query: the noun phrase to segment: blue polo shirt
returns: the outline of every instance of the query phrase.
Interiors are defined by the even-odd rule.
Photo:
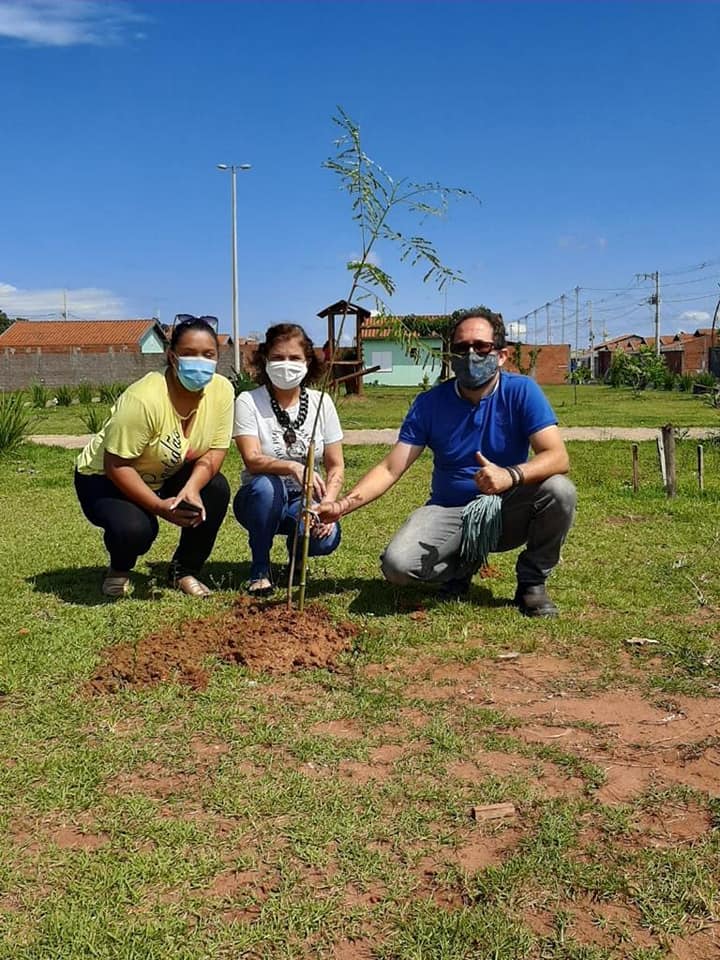
[[[400,429],[399,440],[410,445],[429,447],[435,455],[429,504],[448,506],[465,505],[477,495],[478,490],[473,478],[479,467],[474,455],[479,451],[490,461],[500,466],[508,466],[528,461],[529,437],[536,432],[557,423],[557,419],[543,392],[532,379],[518,374],[501,372],[496,389],[475,406],[458,393],[455,380],[449,380],[417,396]]]

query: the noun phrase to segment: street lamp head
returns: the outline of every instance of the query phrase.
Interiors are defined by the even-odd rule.
[[[226,170],[228,169],[228,165],[224,163],[221,163],[216,165],[218,170]]]
[[[233,171],[238,170],[244,171],[251,169],[251,164],[247,163],[239,164],[234,164],[220,163],[216,165],[217,169],[224,171],[229,170]]]
[[[251,164],[247,163],[243,164],[240,164],[239,167],[240,170],[247,170],[251,169]]]

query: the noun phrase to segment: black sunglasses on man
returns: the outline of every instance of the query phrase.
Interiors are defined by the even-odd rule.
[[[450,351],[452,355],[464,357],[468,355],[471,349],[477,354],[483,356],[490,354],[493,350],[497,349],[493,341],[476,340],[474,341],[467,341],[455,342],[451,344]]]

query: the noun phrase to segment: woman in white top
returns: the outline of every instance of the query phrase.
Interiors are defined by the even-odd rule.
[[[270,561],[270,553],[274,536],[285,535],[290,558],[301,505],[304,465],[315,421],[315,470],[313,476],[313,494],[315,502],[337,499],[344,480],[343,436],[335,407],[329,395],[312,390],[305,385],[319,378],[323,366],[302,326],[282,322],[269,328],[253,359],[254,377],[261,387],[240,394],[236,399],[233,435],[245,467],[233,506],[237,521],[248,530],[252,558],[248,591],[253,596],[268,596],[274,590]],[[314,522],[311,530],[309,552],[311,556],[331,554],[340,543],[341,533],[339,524]],[[320,473],[321,464],[325,472],[325,480]]]

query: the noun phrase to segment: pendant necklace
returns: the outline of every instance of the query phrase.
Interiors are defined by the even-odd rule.
[[[303,385],[300,389],[299,411],[296,418],[291,420],[289,414],[280,405],[270,389],[268,391],[273,412],[278,422],[283,429],[283,439],[287,448],[293,447],[297,439],[297,435],[296,431],[303,425],[306,419],[308,411],[308,394],[306,389]]]

